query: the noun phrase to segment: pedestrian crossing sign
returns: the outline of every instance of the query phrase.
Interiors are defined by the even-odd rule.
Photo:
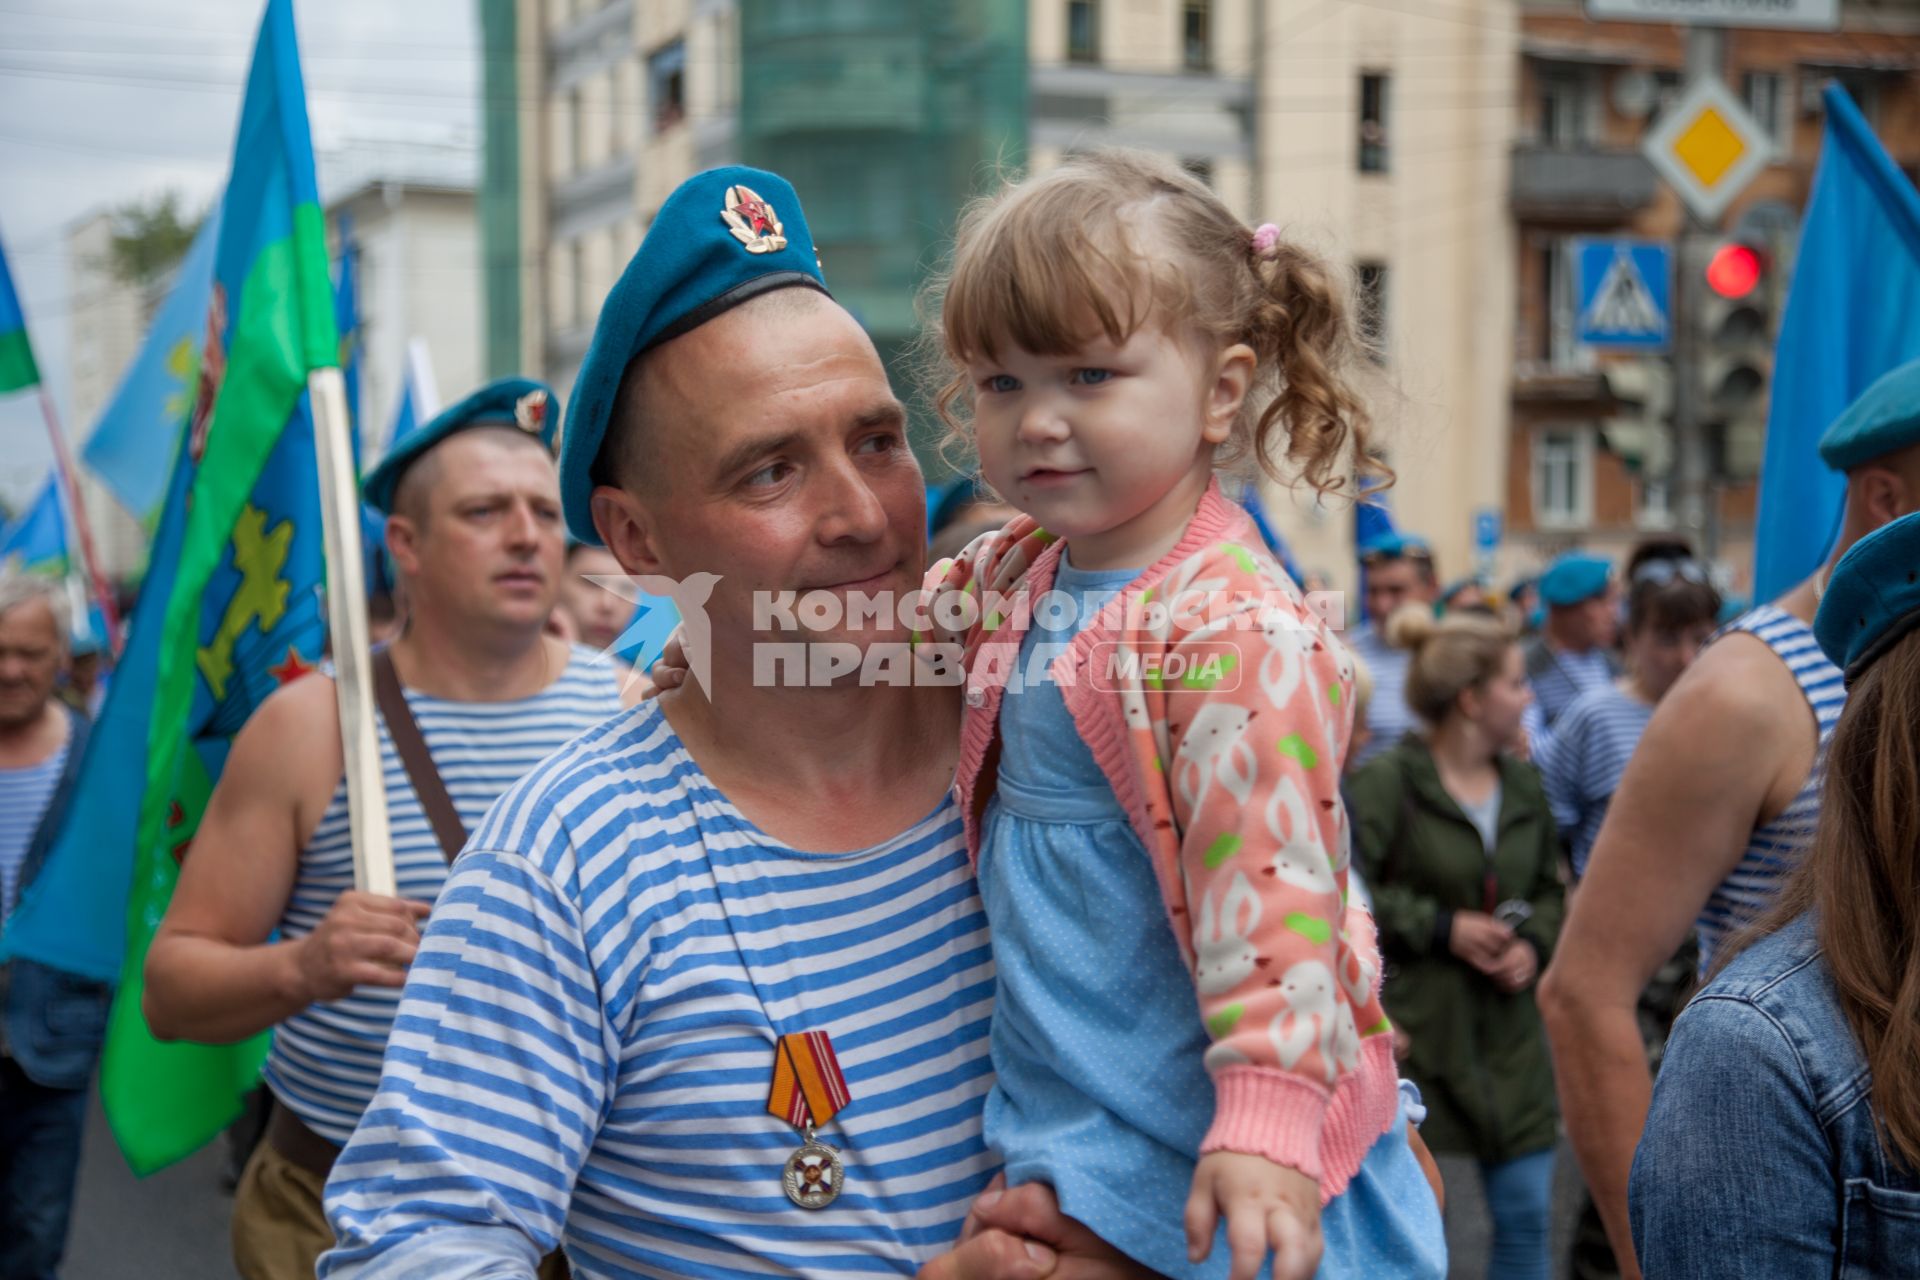
[[[1577,292],[1575,341],[1586,346],[1658,352],[1668,349],[1671,337],[1672,257],[1670,247],[1662,243],[1627,239],[1591,239],[1575,241]]]

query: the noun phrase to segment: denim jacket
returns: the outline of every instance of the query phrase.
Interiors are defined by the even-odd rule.
[[[57,970],[31,960],[15,959],[0,966],[0,1047],[35,1082],[46,1088],[84,1089],[102,1046],[112,993],[111,985]],[[67,808],[85,752],[89,728],[87,717],[69,709],[71,726],[66,763],[23,861],[21,872],[22,895],[44,865]]]
[[[1636,1251],[1648,1280],[1775,1277],[1920,1277],[1920,1172],[1904,1166],[1879,1143],[1872,1115],[1869,1067],[1840,1007],[1809,916],[1802,916],[1778,933],[1754,945],[1697,995],[1674,1025],[1631,1173],[1630,1212]]]

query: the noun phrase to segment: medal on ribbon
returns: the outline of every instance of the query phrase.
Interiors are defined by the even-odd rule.
[[[787,1158],[782,1175],[783,1190],[792,1202],[805,1209],[821,1209],[832,1203],[841,1192],[845,1173],[839,1151],[817,1140],[815,1131],[826,1124],[852,1100],[827,1032],[804,1032],[781,1035],[777,1043],[772,1082],[767,1104],[768,1111],[803,1133],[804,1143]]]

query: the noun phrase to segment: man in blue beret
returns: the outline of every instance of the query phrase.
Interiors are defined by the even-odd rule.
[[[1547,615],[1540,633],[1524,646],[1527,675],[1535,696],[1524,720],[1533,752],[1538,755],[1548,748],[1552,728],[1566,709],[1585,693],[1611,684],[1622,672],[1612,648],[1617,635],[1618,607],[1612,563],[1602,557],[1572,551],[1555,559],[1539,580],[1539,594]]]
[[[1434,557],[1426,541],[1416,535],[1388,531],[1363,543],[1356,549],[1362,572],[1365,625],[1345,639],[1353,652],[1364,663],[1373,683],[1373,693],[1366,706],[1365,742],[1351,763],[1356,767],[1398,743],[1417,724],[1405,698],[1405,685],[1412,654],[1386,643],[1386,620],[1403,605],[1433,606],[1439,589]]]
[[[1842,672],[1822,653],[1811,626],[1832,567],[1861,538],[1920,507],[1920,361],[1884,375],[1829,427],[1820,444],[1822,458],[1846,476],[1846,506],[1830,560],[1815,577],[1730,624],[1659,703],[1608,810],[1552,965],[1539,990],[1570,1138],[1625,1274],[1636,1276],[1626,1190],[1633,1152],[1646,1119],[1651,1082],[1635,1017],[1636,1000],[1651,975],[1696,929],[1703,975],[1729,933],[1768,904],[1816,829],[1825,746],[1846,697]],[[1826,530],[1808,528],[1808,538],[1826,538]]]
[[[144,1010],[160,1037],[225,1043],[275,1029],[264,1078],[273,1100],[266,1135],[244,1171],[234,1202],[235,1265],[246,1280],[308,1278],[332,1237],[320,1200],[325,1179],[371,1099],[422,920],[441,889],[465,833],[508,786],[562,744],[620,708],[616,673],[593,652],[543,635],[562,573],[562,513],[550,448],[559,408],[550,390],[528,379],[506,379],[483,388],[420,428],[365,478],[364,498],[386,516],[386,544],[407,605],[403,632],[373,662],[398,897],[378,897],[355,890],[335,685],[330,672],[291,681],[268,698],[238,735],[147,958]]]
[[[910,633],[895,610],[859,617],[854,604],[915,594],[925,565],[925,483],[906,440],[906,415],[865,332],[829,295],[794,191],[775,174],[735,167],[695,175],[671,194],[601,311],[562,437],[561,490],[573,534],[608,549],[645,590],[698,582],[705,605],[681,596],[695,680],[580,737],[496,803],[447,881],[408,981],[377,1095],[336,1168],[326,1199],[339,1244],[321,1263],[322,1277],[529,1277],[540,1254],[561,1244],[579,1277],[781,1274],[1038,1277],[1093,1241],[1032,1188],[983,1199],[996,1162],[980,1138],[994,969],[951,788],[960,738],[957,690],[762,664],[791,641],[827,642],[860,656],[903,645]],[[975,1201],[1035,1241],[988,1229],[949,1256]],[[795,621],[799,594],[823,607],[810,623]]]

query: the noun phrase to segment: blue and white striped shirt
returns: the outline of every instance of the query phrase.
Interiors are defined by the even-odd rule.
[[[1373,690],[1366,711],[1366,722],[1370,737],[1364,748],[1352,761],[1353,767],[1364,763],[1397,744],[1407,733],[1418,726],[1418,721],[1406,702],[1405,689],[1412,656],[1409,651],[1390,646],[1370,624],[1346,639],[1350,650],[1364,662],[1372,681]]]
[[[409,976],[377,1096],[333,1172],[326,1205],[340,1245],[320,1263],[322,1277],[526,1276],[562,1236],[575,1274],[583,1278],[907,1274],[954,1243],[968,1207],[996,1167],[980,1136],[994,974],[984,918],[952,801],[886,843],[848,855],[798,853],[756,829],[706,779],[655,704],[613,719],[544,764],[496,804],[450,876]],[[843,1152],[846,1190],[829,1208],[804,1211],[786,1200],[779,1175],[799,1135],[765,1110],[777,1035],[809,1029],[830,1034],[854,1100],[819,1135]]]
[[[62,743],[53,755],[39,764],[18,768],[0,769],[0,922],[10,916],[20,893],[20,880],[27,852],[55,791],[64,768],[71,740]]]
[[[1582,876],[1611,799],[1652,714],[1653,706],[1611,684],[1580,695],[1561,717],[1544,752],[1537,759],[1558,826],[1572,841],[1572,864],[1576,877]]]
[[[1847,700],[1843,673],[1823,654],[1809,625],[1775,606],[1763,605],[1735,620],[1722,632],[1746,631],[1767,644],[1789,668],[1814,715],[1818,730],[1816,760],[1803,786],[1784,811],[1754,832],[1738,865],[1712,892],[1697,921],[1700,950],[1699,974],[1703,977],[1710,971],[1716,947],[1731,933],[1770,905],[1783,877],[1793,869],[1811,844],[1818,821],[1827,752],[1831,735]]]
[[[620,710],[618,674],[591,650],[577,645],[559,678],[530,698],[501,702],[460,702],[407,691],[406,699],[463,824],[471,831],[498,797],[548,755]],[[263,1076],[276,1096],[317,1133],[344,1145],[374,1092],[400,993],[393,988],[361,987],[344,999],[311,1006],[278,1025]],[[342,893],[353,888],[353,863],[344,777],[301,857],[293,891],[279,927],[283,938],[309,935]],[[446,859],[392,744],[383,717],[377,718],[399,896],[434,901],[448,877]]]

